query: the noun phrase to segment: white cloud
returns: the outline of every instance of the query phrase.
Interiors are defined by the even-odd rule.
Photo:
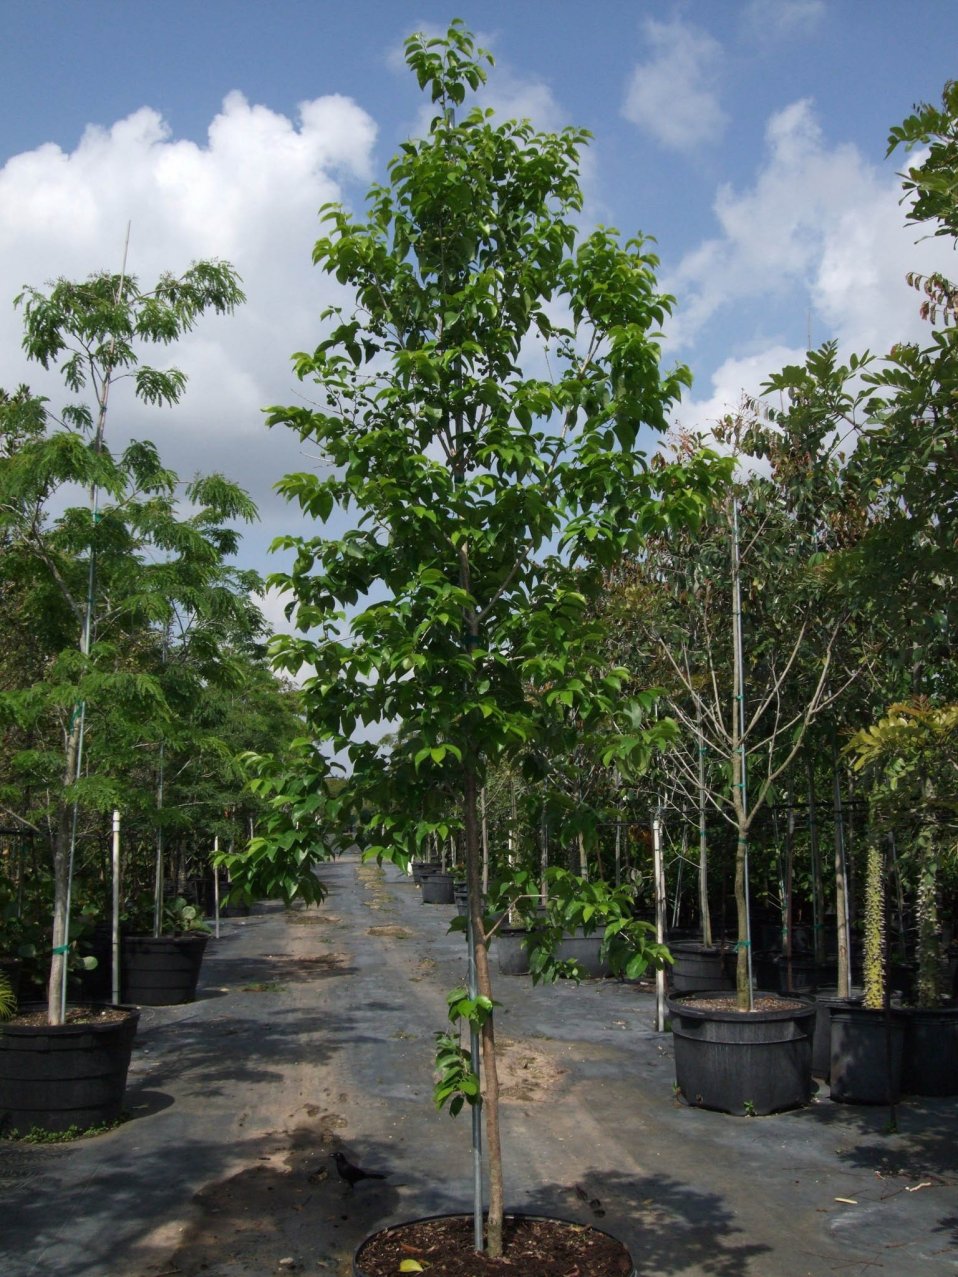
[[[742,14],[743,24],[752,36],[764,43],[785,39],[794,39],[810,33],[817,28],[825,16],[826,8],[824,0],[750,0]]]
[[[316,215],[321,203],[343,199],[342,178],[368,178],[376,130],[372,119],[350,99],[333,95],[302,103],[295,121],[231,92],[210,127],[205,145],[174,138],[157,111],[144,107],[107,129],[89,127],[71,153],[49,144],[10,159],[0,170],[0,278],[8,281],[9,295],[0,299],[0,387],[25,381],[49,396],[55,408],[71,398],[57,379],[25,361],[20,351],[21,317],[10,304],[22,283],[41,287],[56,276],[81,279],[100,270],[119,270],[126,224],[132,222],[129,269],[145,287],[166,269],[179,273],[195,259],[214,256],[230,260],[242,277],[248,301],[233,317],[206,317],[174,349],[158,348],[144,355],[145,361],[181,367],[190,378],[183,402],[173,410],[147,410],[135,405],[122,385],[111,398],[108,441],[119,447],[129,436],[154,439],[166,461],[186,479],[199,470],[220,469],[250,489],[269,518],[276,518],[271,486],[287,470],[312,464],[289,432],[267,432],[261,415],[264,404],[293,401],[305,392],[290,372],[290,353],[313,346],[320,335],[319,312],[342,291],[311,264],[311,249],[321,230]]]
[[[925,271],[944,264],[947,250],[939,240],[916,243],[916,230],[905,226],[897,177],[866,162],[853,145],[825,143],[810,102],[802,99],[771,117],[766,130],[767,156],[750,189],[721,187],[713,205],[720,233],[686,255],[665,283],[680,303],[669,332],[679,349],[702,337],[704,330],[735,308],[736,327],[748,343],[777,341],[782,307],[794,311],[788,334],[804,336],[808,308],[814,310],[814,344],[833,336],[846,348],[884,350],[896,341],[923,335],[916,296],[904,280],[908,269]]]
[[[724,130],[727,120],[718,98],[717,86],[722,60],[722,47],[707,32],[676,20],[668,23],[647,19],[644,31],[651,49],[651,58],[637,66],[631,76],[622,110],[624,117],[670,149],[687,150],[717,139]]]
[[[673,416],[676,424],[690,431],[708,433],[713,425],[726,416],[738,412],[744,395],[757,398],[762,385],[771,373],[789,364],[802,364],[805,358],[805,350],[781,345],[775,345],[758,349],[746,355],[725,360],[712,376],[708,393],[702,400],[690,396],[684,399]]]
[[[541,131],[558,131],[569,122],[564,116],[551,88],[541,80],[518,76],[507,68],[497,68],[492,87],[485,87],[480,91],[479,99],[482,106],[493,109],[499,119],[528,119]]]

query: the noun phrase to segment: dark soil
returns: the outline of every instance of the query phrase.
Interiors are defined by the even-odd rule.
[[[524,1277],[560,1277],[565,1274],[575,1274],[579,1277],[627,1277],[634,1270],[626,1247],[607,1234],[586,1225],[529,1217],[507,1217],[504,1229],[504,1256],[496,1261],[474,1251],[472,1215],[438,1217],[406,1224],[377,1233],[364,1244],[357,1257],[357,1272],[363,1277],[395,1277],[403,1260],[417,1260],[430,1277],[495,1277],[499,1274],[520,1274]]]
[[[122,1022],[129,1017],[129,1010],[107,1007],[78,1005],[66,1008],[65,1024],[105,1024]],[[49,1025],[46,1005],[21,1011],[5,1023],[15,1027],[43,1027]]]

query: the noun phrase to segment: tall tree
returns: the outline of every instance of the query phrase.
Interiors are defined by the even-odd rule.
[[[55,891],[49,1007],[50,1023],[61,1022],[69,921],[71,852],[87,702],[111,683],[114,696],[124,694],[142,712],[163,702],[156,682],[120,662],[107,630],[128,632],[133,619],[162,622],[172,606],[171,574],[178,574],[182,600],[223,570],[223,557],[235,550],[234,518],[254,518],[255,511],[245,494],[218,476],[197,479],[184,493],[197,509],[185,518],[178,513],[175,476],[163,467],[153,445],[133,442],[116,458],[104,442],[108,403],[112,383],[130,378],[137,398],[150,405],[174,405],[183,393],[187,377],[177,368],[158,369],[140,361],[141,346],[168,345],[190,330],[204,312],[229,313],[244,299],[235,271],[226,262],[197,262],[179,277],[165,273],[151,290],[142,289],[134,277],[102,273],[80,283],[59,279],[47,292],[27,287],[16,300],[24,309],[24,350],[45,368],[59,367],[69,391],[94,395],[95,404],[73,401],[47,429],[11,439],[4,451],[0,504],[7,555],[29,565],[38,580],[55,585],[72,630],[70,644],[58,651],[47,676],[10,710],[21,719],[37,712],[38,699],[62,713],[62,757],[54,847]],[[90,488],[90,503],[50,513],[54,493],[69,493],[72,484]]]
[[[640,431],[658,434],[689,373],[661,370],[657,329],[672,303],[655,288],[655,258],[645,241],[600,228],[580,238],[573,223],[582,206],[578,167],[585,132],[538,133],[528,121],[500,123],[478,106],[460,115],[468,93],[483,84],[488,58],[458,21],[441,38],[410,37],[405,60],[435,106],[426,136],[405,142],[389,167],[389,183],[371,189],[365,221],[334,205],[323,210],[329,232],[314,247],[314,261],[355,292],[354,310],[327,312],[331,328],[314,351],[295,356],[297,375],[318,383],[322,407],[273,408],[269,419],[318,444],[330,471],[289,475],[280,487],[312,519],[356,513],[358,526],[339,537],[288,536],[279,543],[295,553],[294,567],[273,582],[290,593],[301,636],[276,639],[276,661],[291,673],[310,667],[302,692],[310,731],[326,757],[306,745],[307,764],[321,774],[336,754],[347,758],[345,784],[335,796],[311,779],[264,775],[285,825],[251,847],[249,869],[289,856],[294,887],[297,864],[315,857],[315,813],[333,830],[361,822],[369,854],[400,860],[446,826],[430,795],[455,791],[467,867],[478,996],[467,1003],[482,1036],[482,1087],[490,1176],[488,1251],[500,1253],[503,1206],[491,981],[481,906],[478,798],[489,763],[568,747],[576,732],[620,714],[621,673],[605,665],[587,605],[601,586],[601,569],[653,528],[689,523],[700,512],[716,468],[703,456],[652,473],[637,446]],[[615,737],[621,751],[647,749],[655,727]],[[403,725],[390,750],[364,738],[393,722]]]
[[[839,537],[855,535],[852,512],[841,513],[839,465],[817,450],[786,417],[772,427],[752,407],[718,425],[716,434],[732,447],[738,460],[761,455],[773,462],[770,477],[747,471],[743,463],[735,486],[714,503],[695,536],[656,537],[620,579],[633,617],[619,640],[663,686],[669,711],[683,727],[683,736],[665,761],[690,805],[696,806],[704,789],[709,805],[731,824],[736,833],[737,982],[740,1005],[750,1006],[747,868],[750,832],[798,756],[811,727],[841,695],[856,672],[837,658],[849,621],[849,608],[827,570]],[[789,457],[797,447],[804,459],[800,484],[792,483]],[[848,520],[850,532],[829,521],[835,513]],[[697,444],[685,437],[677,442],[679,453]]]

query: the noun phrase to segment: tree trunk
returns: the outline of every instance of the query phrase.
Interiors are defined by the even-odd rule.
[[[816,963],[824,963],[826,955],[825,915],[824,887],[816,817],[813,768],[810,758],[808,764],[808,787],[807,791],[811,881],[813,916],[814,955]]]
[[[703,946],[712,947],[712,935],[708,886],[708,856],[706,814],[705,750],[701,703],[697,702],[696,715],[699,731],[697,737],[698,761],[698,794],[699,808],[698,813],[699,853],[698,879],[701,932]]]
[[[588,880],[588,861],[585,843],[584,835],[580,829],[577,835],[577,840],[579,867],[579,874],[584,879]]]
[[[837,942],[838,954],[837,985],[838,996],[844,998],[851,997],[849,899],[846,848],[841,825],[836,811],[834,846],[834,873],[835,879]],[[837,770],[837,760],[833,765]]]
[[[51,1025],[63,1024],[63,992],[65,987],[66,975],[70,898],[70,853],[74,818],[73,805],[64,799],[58,808],[54,852],[54,903],[51,941],[52,951],[48,989],[48,1020]],[[74,711],[68,731],[64,758],[63,787],[65,792],[76,782],[82,725],[82,708],[78,706]]]
[[[733,647],[733,702],[731,710],[731,755],[733,800],[737,832],[735,878],[735,894],[737,918],[737,951],[736,984],[738,1004],[741,1010],[752,1010],[748,873],[748,845],[749,823],[746,766],[744,697],[744,662],[737,506],[733,503],[732,543],[731,547]]]
[[[499,1086],[496,1060],[493,1016],[489,1015],[482,1028],[482,1100],[485,1117],[486,1139],[490,1191],[488,1213],[487,1249],[491,1258],[501,1257],[504,1201],[501,1145],[499,1119]],[[475,771],[467,765],[464,776],[463,807],[468,895],[474,946],[474,957],[478,994],[491,1000],[493,996],[488,953],[488,944],[483,926],[481,899],[481,843],[478,815],[478,789]]]
[[[480,796],[481,818],[481,846],[482,868],[481,876],[483,897],[488,893],[490,864],[489,863],[489,846],[486,796],[486,788],[482,787]]]

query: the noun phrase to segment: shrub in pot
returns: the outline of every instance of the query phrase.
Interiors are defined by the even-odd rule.
[[[27,1004],[19,1007],[11,983],[0,969],[0,1127],[6,1135],[25,1135],[35,1130],[54,1132],[85,1129],[119,1120],[138,1013],[133,1007],[95,1006],[67,1015],[65,1024],[49,1025],[44,1004]]]
[[[876,837],[895,840],[903,873],[910,878],[915,898],[917,929],[914,1004],[895,1016],[893,1059],[901,1058],[901,1085],[905,1092],[924,1095],[952,1095],[958,1093],[958,1008],[946,1006],[945,966],[938,907],[940,871],[953,852],[953,813],[956,797],[955,766],[958,761],[958,705],[935,706],[923,698],[893,705],[877,722],[855,735],[848,746],[856,767],[869,778],[869,815]],[[867,1002],[868,959],[866,954],[866,1006]]]
[[[836,1101],[867,1104],[894,1103],[899,1096],[904,1026],[901,1016],[889,1006],[885,976],[885,929],[884,866],[880,850],[872,843],[867,852],[864,919],[863,983],[864,993],[860,1004],[852,1001],[830,1008],[830,1095]]]
[[[655,925],[635,915],[634,890],[628,885],[613,886],[601,880],[591,880],[553,865],[545,872],[544,881],[548,894],[546,906],[534,916],[527,941],[530,970],[533,980],[550,982],[562,977],[575,979],[611,975],[635,980],[651,966],[664,967],[673,961],[669,949],[657,943]]]
[[[123,998],[128,1002],[142,1006],[177,1005],[194,1001],[203,958],[210,932],[197,907],[180,896],[163,906],[163,934],[125,934],[121,942],[121,986]]]
[[[755,993],[751,1011],[741,1011],[732,993],[709,991],[671,995],[668,1000],[675,1051],[676,1084],[689,1105],[740,1115],[765,1115],[806,1104],[812,1096],[812,1049],[816,1009],[811,999],[767,993]]]

